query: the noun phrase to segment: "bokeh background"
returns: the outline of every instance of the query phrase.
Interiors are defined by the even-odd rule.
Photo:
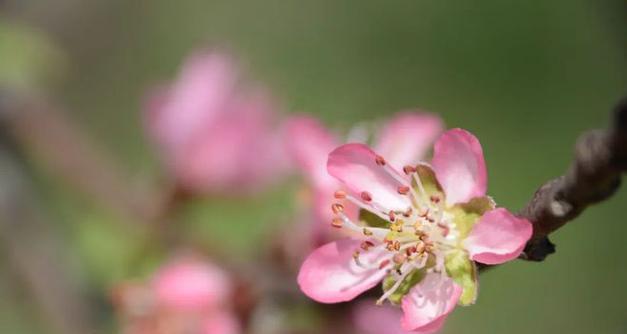
[[[571,159],[572,145],[582,130],[606,126],[613,104],[627,92],[627,3],[620,0],[521,1],[517,0],[281,1],[277,0],[171,1],[90,1],[68,0],[44,1],[0,0],[0,83],[51,98],[139,185],[159,180],[162,168],[141,126],[140,107],[145,90],[174,77],[184,57],[197,47],[216,46],[235,53],[256,79],[266,84],[288,112],[307,112],[342,131],[358,122],[382,120],[400,110],[417,107],[439,113],[449,127],[464,127],[478,136],[484,147],[489,171],[489,192],[502,205],[514,210],[522,207],[541,183],[563,172]],[[553,235],[559,251],[543,263],[514,262],[482,274],[480,299],[476,305],[455,311],[444,333],[524,333],[615,334],[627,332],[627,251],[625,247],[627,189],[621,189],[613,198],[586,211],[579,219]],[[141,237],[117,214],[85,195],[49,169],[42,155],[24,150],[27,174],[32,178],[34,196],[52,225],[48,228],[60,236],[73,270],[69,275],[98,304],[98,322],[105,332],[116,332],[107,292],[116,281],[144,275],[159,262],[159,255],[148,252],[142,259],[132,258]],[[178,227],[231,261],[243,262],[255,256],[259,242],[289,215],[296,182],[286,182],[266,193],[247,199],[210,198],[187,205]],[[1,333],[51,333],[12,260],[9,246],[0,251],[0,326]],[[2,228],[2,240],[12,239],[11,228]]]

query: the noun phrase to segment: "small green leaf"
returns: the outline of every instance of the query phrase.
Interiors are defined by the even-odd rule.
[[[365,222],[368,226],[372,227],[385,228],[389,228],[390,223],[387,221],[381,218],[375,214],[367,210],[363,209],[362,208],[359,212],[359,220]]]
[[[477,197],[466,203],[458,204],[449,209],[452,214],[453,214],[456,227],[460,234],[459,240],[462,241],[468,236],[474,225],[485,212],[494,209],[495,205],[494,201],[489,197]]]
[[[458,250],[448,255],[445,260],[445,265],[448,275],[459,285],[463,288],[463,291],[459,301],[460,305],[465,306],[473,304],[476,300],[478,291],[477,270],[474,262],[470,260],[467,254],[463,250]]]
[[[415,270],[406,277],[397,289],[389,298],[390,302],[397,305],[401,303],[402,298],[409,293],[410,289],[420,282],[425,276],[425,269]],[[392,275],[388,275],[383,282],[383,288],[384,292],[390,289],[396,282],[396,278]]]
[[[425,164],[420,164],[416,166],[418,176],[427,196],[437,196],[444,200],[444,193],[441,186],[436,178],[435,173],[431,167]],[[418,188],[418,184],[412,179],[412,186],[416,189]]]

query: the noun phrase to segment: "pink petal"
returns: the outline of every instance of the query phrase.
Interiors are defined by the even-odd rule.
[[[402,329],[400,320],[402,317],[401,309],[390,305],[377,306],[374,300],[366,300],[357,303],[353,309],[352,316],[354,324],[359,333],[366,334],[392,334],[411,333]]]
[[[484,214],[474,226],[464,243],[465,247],[469,252],[472,260],[487,264],[498,264],[515,259],[519,256],[532,234],[533,229],[531,224],[528,220],[521,218],[515,216],[504,208],[497,208]]]
[[[444,133],[435,144],[432,165],[439,182],[443,186],[447,199],[449,205],[466,202],[475,197],[480,197],[486,195],[487,181],[487,173],[482,149],[480,144],[476,137],[470,133],[462,129],[452,129]]]
[[[329,153],[340,144],[333,134],[324,127],[319,121],[314,118],[306,116],[296,116],[287,120],[285,125],[286,131],[286,136],[285,140],[289,154],[296,163],[306,174],[315,187],[319,188],[338,187],[337,181],[328,174],[326,166]]]
[[[223,302],[227,297],[230,292],[231,287],[226,273],[221,269],[209,263],[199,261],[192,259],[186,259],[173,262],[161,268],[153,279],[152,286],[159,304],[165,307],[177,310],[198,310],[214,306]]]
[[[302,291],[311,298],[322,303],[337,303],[351,300],[363,292],[375,286],[386,274],[387,268],[379,269],[379,265],[389,254],[382,248],[373,248],[367,252],[362,252],[360,259],[363,267],[357,265],[353,257],[354,252],[360,249],[361,240],[351,239],[342,239],[327,244],[315,250],[302,264],[298,277],[298,283]]]
[[[417,285],[410,290],[409,294],[404,297],[402,301],[402,307],[404,315],[401,321],[403,330],[414,331],[425,334],[429,333],[433,333],[440,329],[449,313],[454,309],[462,293],[462,288],[451,279],[436,273],[430,273]]]
[[[242,333],[241,325],[237,319],[233,314],[226,312],[222,311],[211,314],[203,323],[203,334],[237,334]]]
[[[405,185],[391,175],[384,166],[379,166],[376,162],[377,154],[364,144],[353,143],[340,146],[333,151],[329,156],[327,164],[327,168],[330,174],[342,182],[353,192],[358,196],[364,192],[372,197],[372,201],[382,207],[386,212],[390,210],[405,211],[411,204],[407,196],[398,195],[398,188]]]
[[[432,114],[416,112],[405,112],[396,116],[385,125],[378,138],[378,143],[375,150],[385,157],[387,161],[398,168],[401,168],[406,165],[414,165],[421,161],[436,139],[441,133],[444,127],[440,118]]]

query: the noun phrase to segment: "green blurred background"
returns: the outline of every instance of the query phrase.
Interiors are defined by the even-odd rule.
[[[478,136],[483,144],[489,171],[489,191],[499,204],[515,210],[522,207],[541,183],[563,172],[571,159],[571,149],[576,137],[585,129],[605,126],[614,103],[627,91],[627,2],[616,0],[525,1],[521,0],[445,1],[418,0],[306,1],[184,0],[122,1],[0,1],[1,21],[24,24],[45,33],[65,57],[62,75],[47,86],[52,96],[65,105],[96,140],[103,143],[140,181],[159,178],[158,162],[141,129],[139,113],[142,94],[153,85],[173,78],[182,59],[195,47],[218,46],[235,52],[259,81],[266,83],[284,104],[286,110],[311,113],[338,129],[346,129],[356,122],[385,118],[399,110],[417,107],[439,113],[449,127],[464,127]],[[481,294],[477,305],[454,312],[444,333],[551,333],[627,333],[627,250],[625,246],[627,189],[622,189],[610,200],[592,208],[552,237],[559,250],[544,263],[515,262],[481,275]],[[143,270],[127,269],[134,238],[116,226],[110,213],[76,194],[43,171],[37,181],[50,212],[61,222],[95,292],[106,290],[111,283]],[[287,185],[265,196],[239,201],[216,199],[192,205],[186,211],[184,226],[188,233],[212,240],[239,261],[254,254],[253,241],[264,237],[277,216],[288,215],[293,186]],[[23,295],[10,293],[5,272],[0,277],[0,333],[45,333],[33,319]],[[0,62],[10,62],[10,55],[21,46],[0,41]]]

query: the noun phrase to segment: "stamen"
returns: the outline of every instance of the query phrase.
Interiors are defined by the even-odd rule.
[[[337,190],[334,194],[334,197],[337,199],[345,199],[347,195],[345,191],[341,190]]]
[[[385,160],[382,156],[378,155],[375,158],[375,160],[376,164],[380,166],[384,166],[386,165],[386,161]]]
[[[342,228],[343,224],[343,220],[342,219],[338,217],[334,217],[332,220],[332,221],[331,225],[336,228]]]
[[[394,263],[398,264],[402,264],[407,258],[407,256],[401,253],[398,253],[394,255],[393,258]]]
[[[368,192],[366,191],[362,191],[360,195],[361,199],[366,202],[371,202],[372,200],[372,195]]]
[[[334,214],[337,214],[344,211],[344,206],[342,204],[338,203],[334,203],[333,205],[332,203],[332,210]]]
[[[416,172],[417,171],[416,167],[409,165],[407,165],[403,167],[403,172],[407,175],[409,175]]]
[[[383,269],[384,268],[388,265],[390,264],[390,260],[388,259],[386,259],[382,261],[379,265],[379,270]]]
[[[410,189],[410,187],[406,186],[400,186],[397,188],[397,192],[402,195],[405,195],[409,193]]]
[[[395,214],[393,210],[390,210],[388,214],[389,218],[390,221],[393,222],[395,221]]]
[[[373,232],[368,229],[364,227],[362,232],[364,232],[362,233],[366,236],[372,236],[373,234]]]
[[[363,250],[368,251],[368,249],[374,246],[374,245],[375,244],[370,241],[363,241],[360,246]]]

